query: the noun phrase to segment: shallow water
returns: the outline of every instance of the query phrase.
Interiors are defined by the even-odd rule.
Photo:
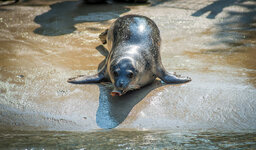
[[[6,132],[4,131],[0,133],[0,148],[17,149],[206,149],[255,149],[256,147],[256,133],[232,132],[233,133],[225,132],[214,132],[208,131],[204,132],[192,131],[183,131],[181,132],[175,131],[122,131],[110,130],[110,131],[82,132],[37,132],[33,131],[29,132],[16,131]]]
[[[106,146],[110,149],[120,149],[137,147],[142,149],[149,148],[175,148],[180,149],[203,146],[201,149],[244,148],[255,148],[256,118],[256,50],[255,1],[235,1],[224,3],[220,1],[196,1],[192,0],[168,1],[152,1],[147,4],[134,4],[118,3],[94,5],[87,5],[79,1],[71,1],[26,1],[0,8],[0,130],[1,128],[0,148],[53,148],[77,148],[98,149],[98,146]],[[166,69],[192,78],[192,83],[177,85],[166,85],[158,80],[150,85],[121,97],[111,97],[109,93],[112,87],[108,84],[88,85],[73,85],[66,82],[68,78],[81,74],[94,74],[101,65],[108,53],[97,36],[106,29],[118,17],[127,14],[138,14],[147,16],[155,21],[160,30],[162,39],[161,53],[163,63]],[[73,131],[71,132],[55,132],[57,131]]]

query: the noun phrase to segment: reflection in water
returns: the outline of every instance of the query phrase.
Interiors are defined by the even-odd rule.
[[[98,149],[160,149],[202,149],[206,150],[219,149],[256,149],[256,133],[248,131],[249,132],[231,132],[233,133],[225,132],[220,133],[218,132],[214,132],[180,131],[125,131],[109,130],[111,131],[102,131],[82,133],[80,132],[35,132],[13,131],[0,131],[0,149]]]

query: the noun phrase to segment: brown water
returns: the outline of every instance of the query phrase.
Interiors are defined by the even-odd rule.
[[[167,1],[152,1],[147,4],[133,4],[119,3],[92,5],[83,4],[82,1],[35,1],[31,0],[8,6],[0,7],[0,126],[1,132],[0,148],[20,149],[31,148],[41,149],[45,148],[98,149],[98,146],[105,146],[111,149],[138,148],[143,149],[158,148],[156,149],[171,148],[184,149],[192,147],[204,149],[241,148],[255,148],[256,142],[255,136],[256,126],[256,34],[255,1],[197,1],[193,0]],[[161,53],[163,63],[167,70],[192,77],[192,82],[180,85],[167,85],[157,81],[151,85],[121,97],[110,97],[111,85],[73,85],[66,82],[68,78],[81,74],[95,74],[107,54],[98,37],[116,18],[128,14],[135,14],[146,15],[155,21],[161,32],[162,42]],[[55,132],[57,131],[76,131],[74,132]]]

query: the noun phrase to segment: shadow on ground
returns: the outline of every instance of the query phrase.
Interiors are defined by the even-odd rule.
[[[85,22],[100,22],[104,24],[104,21],[106,21],[117,18],[123,13],[128,12],[130,9],[126,7],[126,5],[121,3],[113,4],[86,4],[82,1],[64,1],[66,2],[61,2],[50,5],[51,9],[47,12],[35,17],[34,21],[39,24],[40,24],[40,27],[34,30],[34,33],[47,36],[55,36],[68,34],[73,32],[76,30],[75,25],[75,24]]]
[[[213,19],[227,7],[232,6],[240,7],[239,11],[236,10],[238,9],[232,10],[226,10],[227,15],[217,24],[216,23],[217,27],[221,30],[219,32],[215,33],[216,37],[222,41],[220,42],[222,42],[229,45],[230,47],[234,47],[243,45],[247,45],[249,43],[243,43],[245,38],[246,39],[250,39],[253,45],[256,42],[252,42],[256,39],[256,29],[255,31],[256,25],[256,5],[255,1],[251,0],[218,0],[193,13],[192,16],[196,16],[197,17],[201,16],[206,13],[210,12],[208,16],[205,18]],[[242,9],[246,11],[241,11]],[[216,43],[211,43],[214,44]]]
[[[256,87],[256,30],[256,1],[244,0],[237,0],[234,6],[238,6],[245,10],[245,11],[228,10],[227,13],[228,14],[224,21],[217,25],[220,29],[220,31],[216,33],[216,37],[221,40],[221,42],[231,47],[224,51],[228,51],[227,62],[231,65],[238,66],[244,69],[243,73],[246,73],[248,77],[248,83],[249,83]]]
[[[138,90],[132,91],[120,97],[116,96],[114,97],[110,95],[111,90],[112,92],[112,87],[110,86],[103,85],[99,85],[100,92],[98,109],[96,115],[96,122],[99,127],[105,129],[111,129],[116,127],[124,121],[130,112],[136,104],[140,102],[151,91],[159,87],[163,86],[163,84],[158,80],[156,80],[151,84]]]
[[[239,5],[247,0],[217,0],[219,1],[215,1],[211,4],[199,10],[192,14],[192,16],[202,16],[204,14],[209,12],[209,15],[208,13],[207,18],[211,19],[215,19],[216,16],[223,11],[224,8],[234,5]]]
[[[219,55],[223,56],[225,63],[229,64],[229,65],[238,67],[244,70],[242,73],[246,73],[248,77],[248,82],[254,86],[256,86],[256,58],[255,60],[256,54],[256,1],[252,0],[218,0],[207,6],[193,13],[192,16],[198,17],[206,13],[210,12],[206,18],[211,19],[215,19],[219,13],[226,13],[225,17],[221,21],[217,23],[215,28],[219,30],[213,35],[219,40],[209,43],[212,45],[217,45],[221,43],[225,44],[227,46],[226,48],[212,49],[203,50],[202,53],[209,55]],[[228,9],[224,10],[226,7],[230,7]],[[233,8],[236,7],[236,9]]]

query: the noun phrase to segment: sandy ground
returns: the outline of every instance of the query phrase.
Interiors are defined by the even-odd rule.
[[[92,5],[85,4],[81,1],[39,1],[33,0],[6,6],[0,8],[0,129],[41,130],[88,131],[102,129],[116,128],[121,130],[196,129],[230,130],[232,131],[256,129],[256,29],[256,1],[231,0],[227,1],[217,0],[189,0],[151,1],[147,4],[115,3]],[[106,55],[98,36],[100,33],[107,29],[116,18],[128,14],[138,14],[147,16],[156,22],[161,32],[162,41],[161,52],[163,64],[167,70],[192,77],[192,82],[180,85],[165,85],[158,80],[153,84],[122,97],[111,97],[109,93],[112,87],[108,85],[75,85],[65,82],[68,78],[81,74],[95,74]]]

